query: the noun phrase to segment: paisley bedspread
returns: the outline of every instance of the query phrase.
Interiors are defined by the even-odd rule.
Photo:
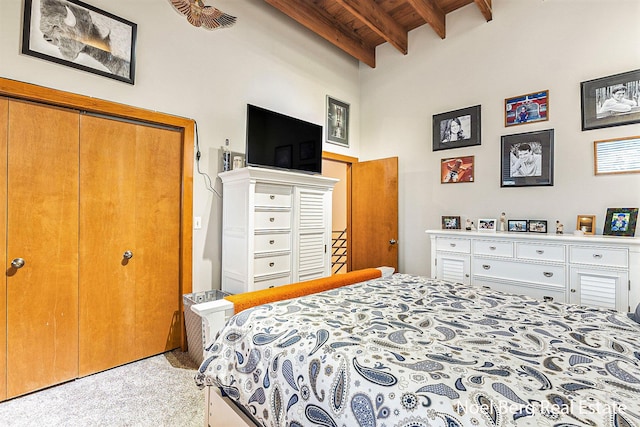
[[[444,426],[640,426],[640,326],[622,314],[596,308],[549,302],[411,275],[397,274],[387,279],[382,278],[308,296],[255,307],[233,316],[211,346],[195,378],[198,386],[217,385],[264,426],[409,427]]]

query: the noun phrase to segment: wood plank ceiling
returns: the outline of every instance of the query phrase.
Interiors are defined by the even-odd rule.
[[[403,54],[408,54],[408,32],[425,24],[429,24],[439,37],[444,39],[446,35],[446,15],[460,8],[474,3],[486,21],[490,21],[492,17],[491,0],[264,0],[269,4],[370,67],[375,68],[375,46],[388,42]]]

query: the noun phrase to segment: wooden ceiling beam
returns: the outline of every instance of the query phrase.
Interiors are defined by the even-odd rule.
[[[396,48],[403,54],[406,55],[408,51],[408,31],[398,23],[373,0],[333,0],[339,4],[352,14],[356,18]]]
[[[341,49],[352,56],[375,69],[375,46],[371,46],[367,45],[337,23],[323,10],[315,6],[312,1],[278,0],[264,0],[269,4]]]
[[[474,0],[475,3],[480,10],[487,22],[491,21],[492,19],[492,7],[491,0]]]
[[[444,39],[446,35],[446,24],[444,11],[436,4],[435,0],[406,0],[416,11],[432,28],[441,39]],[[475,0],[480,1],[482,0]]]

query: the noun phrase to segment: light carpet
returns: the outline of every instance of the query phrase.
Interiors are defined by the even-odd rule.
[[[0,403],[0,425],[13,427],[32,426],[106,426],[110,427],[131,426],[163,426],[204,426],[205,400],[204,391],[197,388],[193,379],[196,367],[186,353],[175,350],[170,352],[125,365],[4,402]]]

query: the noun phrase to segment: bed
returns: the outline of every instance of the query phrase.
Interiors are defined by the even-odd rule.
[[[195,379],[200,387],[210,386],[210,400],[229,399],[241,409],[247,425],[280,426],[389,426],[410,427],[443,426],[640,426],[640,325],[621,313],[596,308],[541,301],[488,289],[404,274],[393,274],[291,299],[275,301],[245,309],[230,318],[208,349]]]

